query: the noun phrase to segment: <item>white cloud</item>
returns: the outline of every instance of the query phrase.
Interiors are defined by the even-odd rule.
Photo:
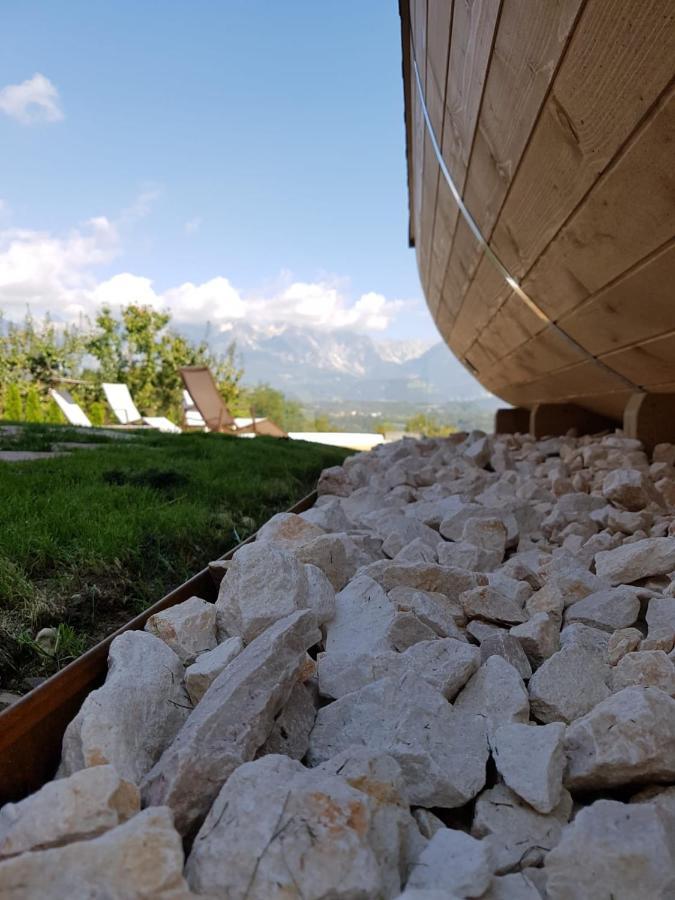
[[[186,234],[192,234],[199,230],[201,226],[203,221],[201,217],[197,216],[185,222],[184,226],[184,230]]]
[[[75,229],[64,237],[56,237],[46,233],[15,228],[0,231],[0,308],[8,318],[22,317],[28,304],[37,316],[51,311],[70,321],[91,310],[91,294],[96,289],[96,279],[91,270],[97,266],[112,261],[119,251],[119,236],[115,225],[103,216],[89,220],[81,229]]]
[[[59,92],[49,79],[40,73],[36,73],[33,77],[19,84],[6,86],[0,90],[0,111],[23,124],[31,124],[41,122],[54,122],[62,120],[64,116],[59,103]]]
[[[121,251],[120,233],[115,223],[102,217],[94,219],[62,238],[41,232],[16,229],[0,230],[0,308],[9,319],[22,318],[28,304],[35,315],[50,314],[69,322],[83,315],[91,317],[102,304],[119,307],[133,302],[171,311],[175,322],[190,324],[209,321],[223,331],[239,320],[258,325],[280,324],[306,326],[327,330],[346,328],[363,331],[384,331],[404,305],[402,301],[388,299],[380,293],[368,292],[353,300],[347,293],[344,280],[326,277],[313,282],[292,281],[289,273],[283,273],[280,282],[254,294],[244,293],[222,275],[200,283],[187,282],[158,292],[150,278],[124,271],[102,280],[95,275],[96,267],[110,264]]]

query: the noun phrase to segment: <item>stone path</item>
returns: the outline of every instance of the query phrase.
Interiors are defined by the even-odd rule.
[[[59,777],[28,799],[0,810],[0,881],[3,898],[103,896],[107,898],[226,898],[230,900],[411,900],[579,898],[673,898],[675,882],[675,446],[659,445],[649,459],[639,444],[618,434],[595,438],[490,437],[476,432],[440,440],[406,440],[357,455],[321,475],[317,505],[301,515],[276,515],[229,564],[213,567],[223,576],[216,605],[194,598],[150,618],[145,631],[124,633],[111,645],[108,680],[86,700],[65,734]]]

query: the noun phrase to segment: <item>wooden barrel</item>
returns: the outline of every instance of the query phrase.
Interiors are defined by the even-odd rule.
[[[487,389],[518,407],[550,402],[571,402],[618,420],[633,392],[675,393],[675,86],[675,6],[671,0],[400,0],[406,121],[411,244],[415,246],[420,277],[431,313],[448,346]]]

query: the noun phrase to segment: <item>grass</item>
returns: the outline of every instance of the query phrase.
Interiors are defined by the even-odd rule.
[[[0,463],[0,682],[7,689],[24,687],[26,675],[46,675],[84,650],[257,529],[270,515],[287,508],[312,489],[322,468],[340,463],[350,451],[320,445],[263,438],[241,439],[221,435],[194,433],[177,436],[135,431],[130,439],[116,440],[93,430],[85,434],[60,426],[27,426],[14,436],[0,430],[0,449],[48,450],[55,443],[87,440],[105,444],[96,450],[78,450],[66,456],[31,462]],[[43,626],[59,629],[60,654],[46,655],[34,647],[34,637]]]

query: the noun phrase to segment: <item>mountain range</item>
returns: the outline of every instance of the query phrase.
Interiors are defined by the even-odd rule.
[[[304,403],[343,401],[390,401],[426,404],[473,400],[487,396],[485,391],[442,342],[406,341],[375,341],[368,336],[349,330],[325,331],[296,326],[276,325],[263,326],[238,323],[228,330],[209,334],[208,341],[214,351],[222,353],[233,340],[244,371],[244,383],[253,384],[265,382]]]

